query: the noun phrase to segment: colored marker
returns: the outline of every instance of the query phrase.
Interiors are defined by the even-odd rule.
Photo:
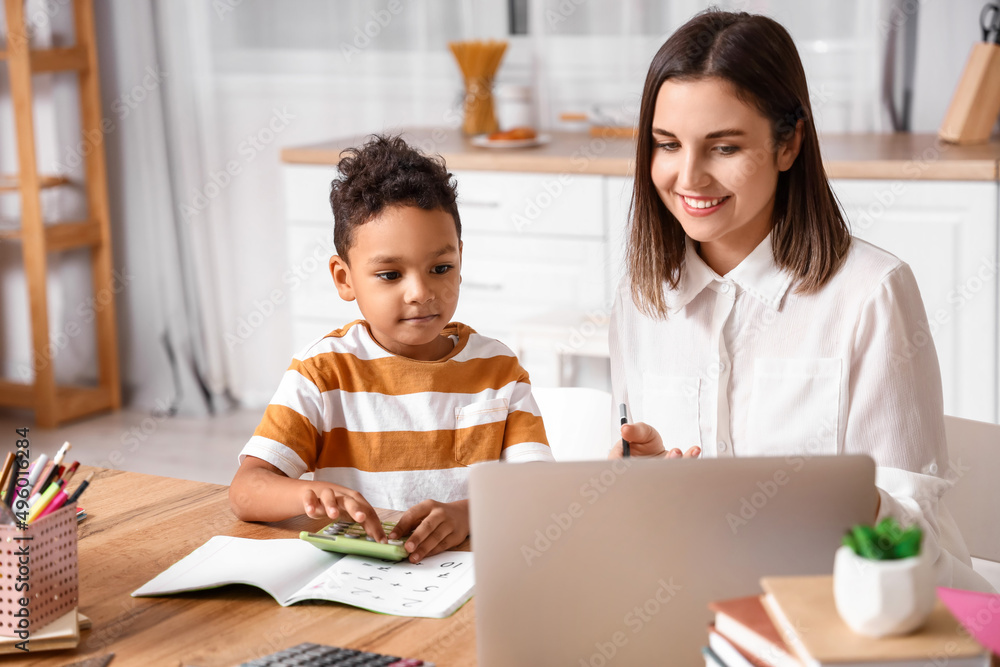
[[[56,511],[65,505],[68,496],[66,493],[66,487],[64,484],[44,509],[38,514],[37,519],[41,518]]]
[[[71,443],[66,440],[58,451],[54,459],[54,463],[57,465],[61,464],[66,454],[71,447]]]
[[[53,483],[49,486],[34,505],[32,505],[27,517],[27,522],[30,523],[37,519],[39,515],[49,503],[54,496],[58,493],[62,486],[62,481]]]
[[[48,455],[43,453],[36,460],[31,469],[27,479],[26,485],[29,489],[33,489],[38,480],[41,475],[43,469],[46,465],[48,461]]]

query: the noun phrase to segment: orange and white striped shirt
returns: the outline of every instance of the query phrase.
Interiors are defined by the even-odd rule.
[[[293,359],[253,436],[240,453],[240,462],[248,454],[272,464],[293,479],[312,470],[315,479],[335,483],[360,492],[374,507],[404,510],[427,498],[447,503],[467,498],[468,465],[485,461],[552,461],[541,417],[530,390],[528,376],[509,347],[460,323],[449,323],[441,333],[455,342],[453,351],[438,361],[419,361],[392,354],[375,342],[365,321],[358,320],[314,342]]]

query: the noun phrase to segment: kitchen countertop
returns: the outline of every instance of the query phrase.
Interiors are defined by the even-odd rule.
[[[977,146],[960,146],[944,143],[934,134],[832,134],[819,137],[829,178],[931,180],[1000,181],[1000,140]],[[424,152],[440,154],[451,170],[485,170],[554,173],[573,173],[626,176],[631,173],[634,150],[632,139],[595,137],[583,132],[550,132],[551,141],[543,145],[529,148],[482,148],[475,146],[457,130],[444,128],[408,128],[400,131],[407,141]],[[310,145],[282,149],[281,157],[286,164],[336,165],[341,150],[362,143],[367,135],[358,135]]]

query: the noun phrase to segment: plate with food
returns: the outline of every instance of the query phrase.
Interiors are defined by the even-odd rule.
[[[534,129],[525,127],[518,127],[509,130],[480,135],[471,138],[471,142],[474,146],[489,148],[524,148],[542,145],[550,142],[550,135],[542,133],[537,133]]]

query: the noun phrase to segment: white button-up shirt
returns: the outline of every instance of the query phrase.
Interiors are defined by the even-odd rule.
[[[925,545],[936,559],[939,584],[990,590],[988,583],[972,571],[968,551],[940,496],[952,485],[939,471],[948,472],[940,372],[922,301],[910,267],[892,255],[856,238],[842,266],[823,288],[812,294],[796,293],[792,276],[774,263],[770,236],[726,276],[719,276],[701,259],[689,238],[685,266],[678,288],[667,292],[668,317],[659,320],[642,315],[633,303],[627,279],[620,284],[612,315],[610,342],[614,404],[628,403],[633,421],[650,423],[661,434],[666,449],[699,446],[707,457],[817,455],[847,453],[869,454],[876,462],[882,516],[893,515],[905,525],[919,520],[927,534]]]

